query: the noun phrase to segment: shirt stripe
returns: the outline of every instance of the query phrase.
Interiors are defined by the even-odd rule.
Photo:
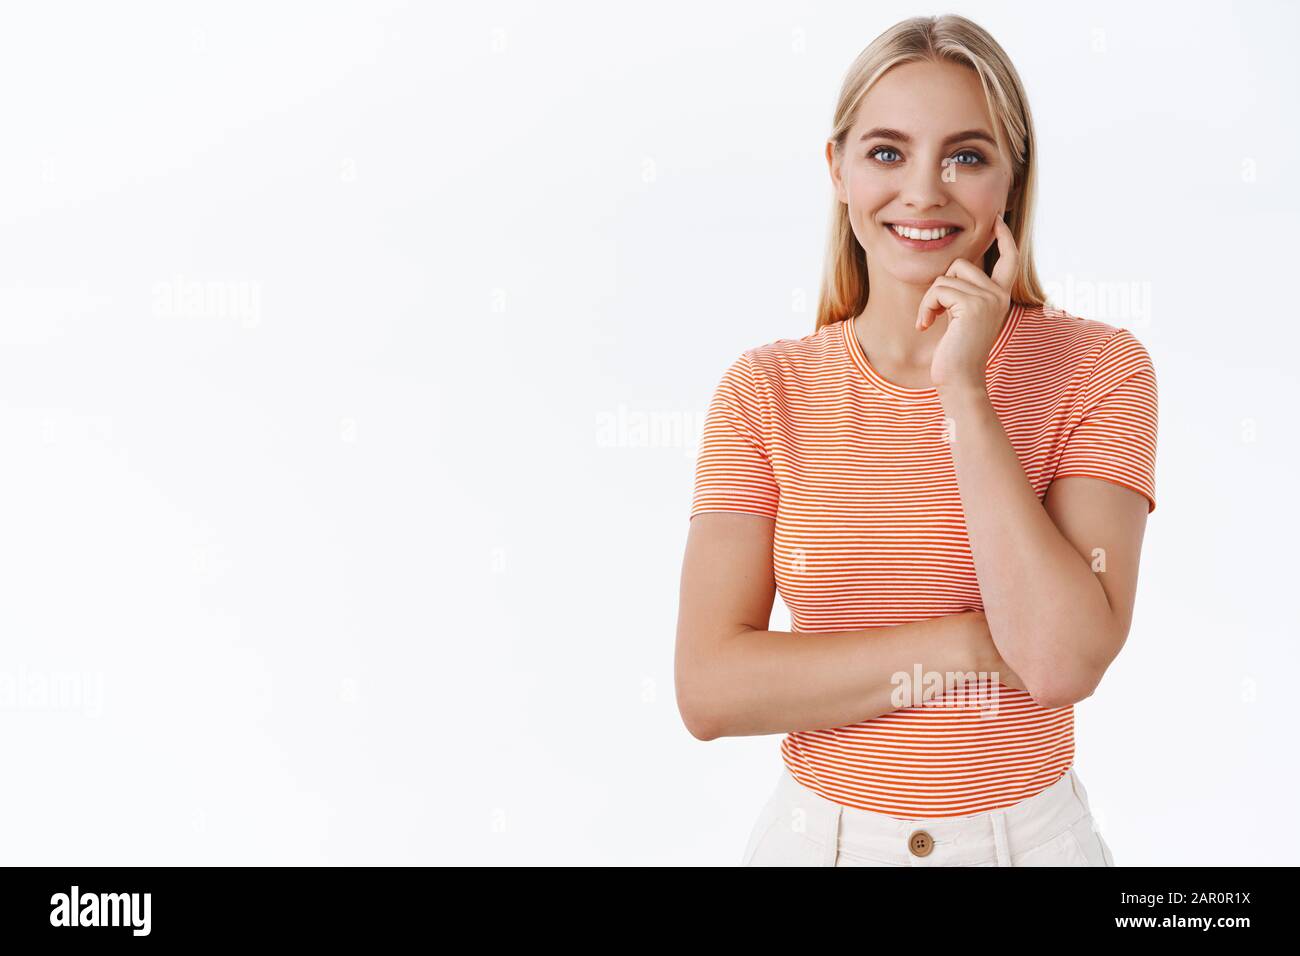
[[[938,391],[899,386],[875,372],[848,322],[837,322],[799,339],[782,339],[746,350],[726,369],[710,401],[699,446],[690,516],[719,510],[773,518],[773,571],[796,633],[869,629],[983,609]],[[1043,709],[1024,692],[1000,685],[967,685],[940,697],[844,727],[786,734],[780,746],[784,762],[796,779],[832,801],[905,819],[962,816],[1010,806],[1049,787],[1073,764],[1073,707]],[[989,353],[985,377],[993,407],[1040,501],[1057,477],[1084,476],[1105,480],[1143,494],[1153,512],[1158,394],[1152,361],[1132,332],[1044,307],[1013,305]]]

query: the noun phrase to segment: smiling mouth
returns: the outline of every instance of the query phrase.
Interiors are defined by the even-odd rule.
[[[960,227],[952,226],[929,228],[918,228],[887,223],[886,227],[900,237],[914,241],[936,241],[962,231]]]

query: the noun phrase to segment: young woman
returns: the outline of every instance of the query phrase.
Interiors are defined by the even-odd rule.
[[[1048,307],[1035,276],[1030,236],[1036,177],[1034,128],[1024,90],[1006,54],[982,28],[959,16],[902,21],[866,48],[846,75],[826,153],[835,196],[826,268],[814,333],[747,349],[726,369],[713,397],[702,434],[682,581],[676,652],[676,694],[685,725],[699,739],[783,732],[781,778],[750,834],[746,865],[1114,865],[1073,765],[1073,704],[1091,694],[1127,639],[1146,519],[1153,507],[1158,392],[1146,348],[1127,330]],[[791,612],[793,633],[767,630],[776,589]]]

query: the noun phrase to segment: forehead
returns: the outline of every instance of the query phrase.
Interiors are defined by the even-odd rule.
[[[973,69],[956,63],[926,61],[901,64],[892,68],[877,81],[860,102],[850,138],[855,141],[863,131],[876,127],[894,128],[921,139],[931,138],[938,139],[958,130],[981,128],[1000,139],[988,109],[979,78]]]

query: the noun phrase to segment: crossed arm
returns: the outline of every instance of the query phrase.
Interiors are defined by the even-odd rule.
[[[1134,606],[1140,554],[1148,510],[1147,500],[1141,493],[1102,479],[1072,476],[1055,479],[1040,504],[985,391],[973,388],[940,394],[950,423],[953,457],[977,576],[990,631],[998,650],[1040,706],[1065,707],[1091,695],[1127,638]]]
[[[699,739],[842,726],[893,710],[891,676],[921,663],[928,672],[1003,672],[1002,683],[1027,690],[1042,707],[1065,707],[1090,695],[1127,638],[1134,604],[1139,560],[1148,507],[1143,494],[1098,478],[1068,476],[1055,479],[1040,503],[986,393],[972,390],[941,394],[951,424],[952,454],[985,611],[863,631],[798,636],[767,630],[775,590],[772,575],[773,519],[741,514],[700,515],[692,521],[683,568],[675,662],[678,705],[689,730]]]

